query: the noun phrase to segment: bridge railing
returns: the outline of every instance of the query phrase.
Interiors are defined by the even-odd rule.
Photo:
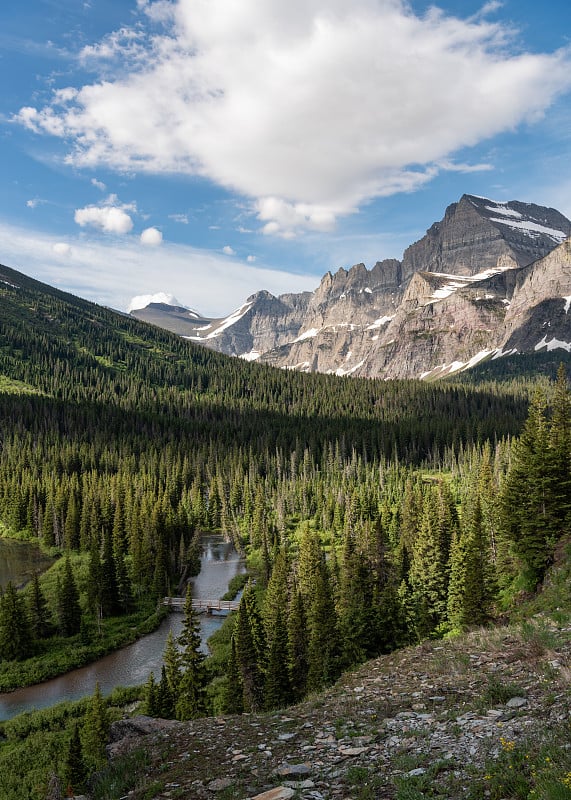
[[[237,611],[240,603],[236,601],[214,600],[206,600],[198,598],[192,598],[192,605],[193,609],[210,613],[214,611]],[[163,601],[163,605],[174,608],[183,608],[186,602],[186,597],[165,597]]]

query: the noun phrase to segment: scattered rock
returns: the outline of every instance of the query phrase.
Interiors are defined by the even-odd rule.
[[[285,778],[292,778],[300,775],[300,777],[309,775],[311,771],[310,767],[307,763],[289,764],[285,763],[278,768],[275,772],[276,775]]]
[[[280,786],[257,795],[250,800],[289,800],[293,797],[295,792],[292,788],[284,786]]]
[[[219,778],[210,782],[207,786],[208,789],[213,792],[217,792],[222,791],[232,786],[234,782],[232,778]]]
[[[519,697],[514,697],[509,700],[506,704],[509,708],[522,708],[528,705],[528,702],[526,698],[521,697],[517,696]]]

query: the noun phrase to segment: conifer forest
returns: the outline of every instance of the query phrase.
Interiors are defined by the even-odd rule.
[[[200,654],[196,617],[188,598],[181,637],[167,642],[162,675],[151,676],[141,692],[148,714],[183,719],[215,713],[235,713],[282,708],[333,682],[346,669],[395,648],[483,624],[503,613],[518,596],[539,586],[571,521],[571,396],[564,366],[552,378],[437,382],[371,380],[279,370],[220,355],[162,331],[0,268],[0,529],[1,533],[36,540],[58,558],[56,580],[35,579],[22,591],[9,584],[0,600],[0,680],[3,691],[34,675],[38,660],[56,648],[94,650],[107,625],[150,618],[163,596],[185,594],[187,578],[196,572],[201,531],[221,531],[247,559],[249,579],[238,608],[221,630],[223,643],[211,659]],[[81,749],[95,762],[106,722],[101,698],[90,700],[88,721],[65,729],[65,769],[85,780]]]

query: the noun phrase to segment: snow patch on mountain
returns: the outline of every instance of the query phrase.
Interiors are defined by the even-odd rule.
[[[551,339],[548,343],[547,339],[547,335],[535,345],[535,351],[540,350],[545,347],[549,353],[550,351],[557,349],[563,349],[567,351],[567,352],[571,352],[571,342],[567,342],[559,340],[555,338]]]
[[[540,224],[525,219],[520,221],[513,219],[504,219],[496,217],[490,219],[491,222],[498,223],[520,231],[526,235],[532,237],[536,237],[543,233],[559,244],[563,242],[568,236],[562,231],[550,228]]]

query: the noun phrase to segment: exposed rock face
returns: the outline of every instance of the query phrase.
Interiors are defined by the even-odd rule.
[[[274,296],[264,291],[254,295],[228,317],[218,320],[185,321],[184,336],[225,353],[286,368],[370,377],[438,377],[510,351],[528,351],[542,347],[567,346],[571,339],[571,315],[566,298],[571,297],[571,257],[569,241],[561,244],[571,233],[571,222],[556,210],[519,202],[501,203],[464,194],[460,201],[448,207],[443,220],[433,225],[422,239],[406,249],[402,262],[393,259],[379,262],[369,271],[363,263],[325,275],[315,292]],[[180,323],[180,308],[171,315]]]

